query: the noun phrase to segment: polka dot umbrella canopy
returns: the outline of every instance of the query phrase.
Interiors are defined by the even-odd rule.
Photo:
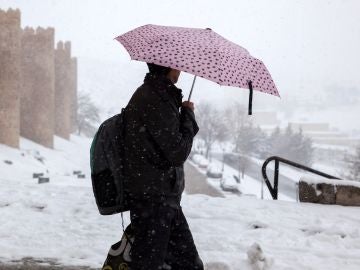
[[[279,93],[269,72],[262,61],[250,55],[246,49],[230,41],[208,28],[204,29],[164,26],[148,24],[137,28],[115,38],[118,41],[123,45],[130,55],[131,59],[168,67],[190,73],[195,76],[189,99],[197,76],[210,80],[221,85],[245,88],[250,90],[249,103],[249,114],[251,114],[252,100],[253,89],[279,97]]]

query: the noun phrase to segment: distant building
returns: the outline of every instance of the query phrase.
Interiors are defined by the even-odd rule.
[[[254,126],[259,126],[262,130],[268,134],[270,134],[274,129],[280,125],[280,119],[279,121],[277,112],[273,111],[263,111],[259,112],[256,112],[251,116],[251,120]]]
[[[297,122],[289,122],[289,126],[290,125],[294,131],[302,130],[303,134],[311,138],[315,144],[319,144],[332,146],[349,147],[354,147],[360,143],[360,139],[352,137],[345,133],[330,129],[330,125],[327,123],[315,123],[303,122],[305,123]]]
[[[360,139],[353,137],[346,133],[331,129],[329,124],[324,122],[320,123],[296,122],[289,122],[294,131],[302,130],[303,134],[308,137],[312,139],[313,143],[314,151],[314,161],[318,163],[322,163],[335,168],[346,168],[345,160],[345,156],[354,151],[356,145],[360,144]],[[338,175],[340,176],[341,172],[339,170]]]
[[[344,156],[353,151],[356,146],[360,144],[360,137],[355,137],[349,134],[337,130],[330,127],[330,124],[325,122],[304,122],[298,121],[288,122],[283,119],[285,118],[278,117],[278,113],[271,111],[267,112],[256,112],[251,116],[251,120],[254,125],[259,127],[269,135],[270,135],[278,126],[283,133],[289,124],[294,132],[298,132],[301,130],[304,135],[312,139],[314,148],[314,161],[324,163],[329,165],[338,166],[342,163],[344,163]]]

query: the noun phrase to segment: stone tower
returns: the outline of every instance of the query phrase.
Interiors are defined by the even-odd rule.
[[[54,121],[55,83],[54,40],[54,28],[48,28],[46,29],[39,27],[35,30],[26,26],[22,34],[22,89],[20,112],[20,132],[21,136],[25,137],[35,142],[53,149]]]
[[[78,75],[77,68],[77,59],[74,57],[72,57],[71,60],[71,99],[72,97],[71,104],[71,131],[74,132],[76,131],[77,125],[77,73]]]
[[[55,51],[55,134],[63,138],[68,140],[70,136],[72,129],[72,125],[71,118],[72,110],[71,103],[72,105],[71,77],[71,42],[65,42],[65,44],[61,41],[57,43],[57,47]]]
[[[20,87],[21,75],[20,70],[21,30],[20,26],[21,16],[19,9],[14,10],[10,9],[7,11],[0,10],[0,143],[15,147],[19,147],[20,113]]]

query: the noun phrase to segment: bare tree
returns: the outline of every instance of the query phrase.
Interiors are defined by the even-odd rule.
[[[345,177],[351,180],[360,181],[360,144],[356,147],[356,151],[355,154],[350,154],[345,156],[345,161],[347,164],[347,173],[344,174]]]
[[[231,140],[234,145],[234,150],[237,154],[238,158],[238,163],[239,177],[244,178],[244,175],[251,164],[250,156],[257,156],[262,158],[267,156],[268,151],[269,147],[268,143],[268,136],[258,127],[253,125],[245,107],[239,103],[235,102],[227,109],[225,114],[227,120],[227,124]]]
[[[236,102],[229,107],[225,110],[226,123],[230,138],[233,143],[234,143],[235,147],[235,152],[240,152],[240,147],[239,143],[241,142],[242,137],[241,130],[243,126],[249,124],[249,120],[246,116],[246,111],[244,107],[240,104]]]
[[[78,100],[77,122],[77,126],[78,134],[84,133],[85,135],[90,136],[94,134],[96,130],[96,125],[100,122],[99,109],[92,101],[89,94],[85,93],[79,93]]]
[[[241,173],[241,178],[244,179],[244,176],[247,170],[247,169],[250,165],[250,160],[246,155],[245,157],[244,155],[239,158],[239,179],[240,177],[240,171]]]
[[[267,139],[267,135],[258,127],[253,125],[250,118],[247,114],[246,110],[240,103],[235,103],[226,110],[227,124],[231,135],[231,139],[234,144],[234,151],[243,155],[251,156],[252,155],[262,156],[266,149]]]
[[[203,140],[205,147],[206,151],[205,155],[207,159],[212,146],[215,141],[219,141],[220,142],[225,140],[227,136],[227,131],[224,118],[223,113],[215,108],[212,104],[206,102],[202,102],[197,107],[197,121],[200,130],[198,134],[199,138]]]

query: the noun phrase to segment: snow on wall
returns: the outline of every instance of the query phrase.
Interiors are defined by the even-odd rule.
[[[360,182],[356,181],[348,180],[338,180],[334,179],[318,178],[306,176],[304,176],[300,178],[300,180],[309,184],[319,184],[323,183],[332,185],[336,186],[337,185],[348,186],[352,186],[360,188]]]

